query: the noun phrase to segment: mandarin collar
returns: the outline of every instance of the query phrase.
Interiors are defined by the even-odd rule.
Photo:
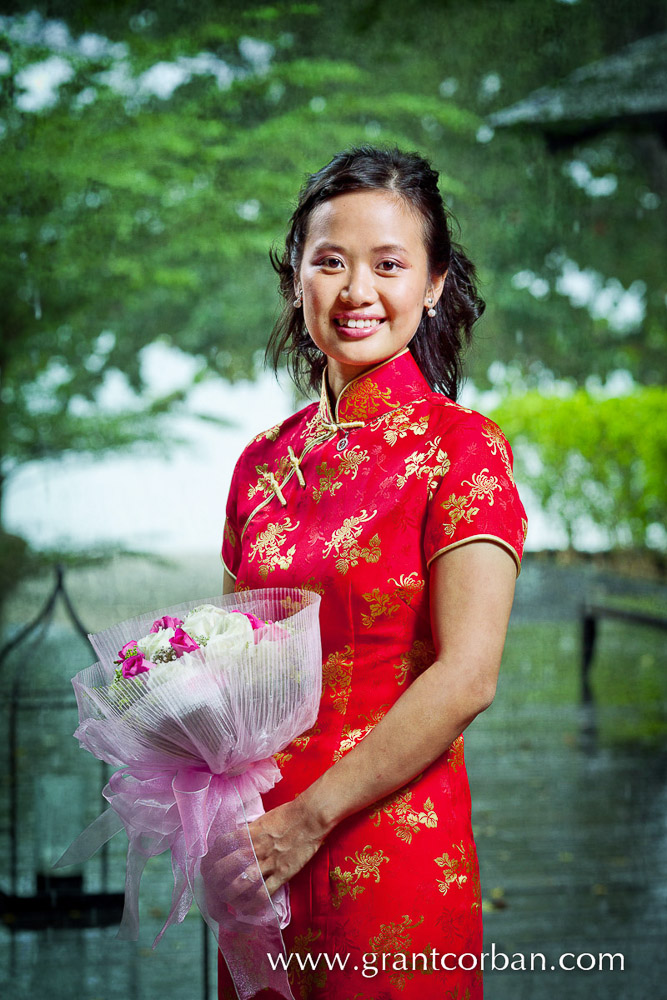
[[[407,346],[403,351],[384,361],[346,384],[339,395],[333,415],[329,402],[326,377],[327,369],[323,372],[319,410],[320,417],[325,423],[337,425],[348,422],[365,422],[422,397],[431,391],[430,387]]]

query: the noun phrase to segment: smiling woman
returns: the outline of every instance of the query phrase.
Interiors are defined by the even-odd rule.
[[[312,340],[328,359],[328,378],[331,391],[336,398],[345,384],[381,359],[402,351],[411,340],[423,314],[424,307],[433,308],[440,297],[446,274],[430,274],[421,221],[404,200],[392,192],[372,190],[342,194],[320,205],[312,211],[296,286],[297,299],[303,297],[304,320]]]
[[[268,347],[277,365],[287,351],[296,381],[319,389],[319,400],[252,440],[237,462],[228,500],[223,549],[226,591],[295,585],[321,594],[323,691],[317,723],[277,755],[283,780],[265,796],[266,814],[249,825],[257,860],[269,894],[289,881],[293,917],[283,936],[294,997],[360,1000],[446,996],[478,1000],[483,995],[479,959],[482,949],[481,898],[461,733],[493,698],[525,533],[525,514],[513,480],[511,448],[494,422],[455,403],[462,348],[481,309],[473,266],[451,237],[434,170],[418,155],[366,147],[340,154],[305,184],[281,257],[274,257],[286,306]],[[363,976],[368,954],[384,956],[370,985]],[[235,996],[225,970],[220,968],[219,996]],[[447,959],[436,968],[418,962],[435,951]]]

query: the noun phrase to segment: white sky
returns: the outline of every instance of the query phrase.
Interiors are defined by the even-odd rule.
[[[288,416],[291,411],[291,396],[279,388],[272,374],[267,373],[256,383],[240,383],[232,387],[218,381],[201,386],[193,398],[195,408],[230,418],[237,426],[221,428],[192,417],[170,418],[169,425],[180,436],[189,438],[190,445],[176,447],[168,458],[153,454],[144,446],[142,452],[96,459],[73,455],[58,460],[30,463],[20,469],[8,484],[5,513],[6,530],[24,535],[36,545],[51,547],[65,542],[77,548],[101,542],[117,542],[125,547],[159,551],[200,552],[220,549],[226,499],[235,461],[252,437]],[[181,366],[177,358],[171,365]]]
[[[246,382],[231,386],[216,379],[198,386],[190,398],[191,410],[229,418],[236,426],[222,428],[187,415],[167,419],[170,429],[190,441],[165,457],[147,450],[97,459],[76,455],[25,465],[9,480],[5,509],[6,530],[26,536],[35,546],[84,548],[100,543],[117,543],[125,548],[161,552],[218,552],[221,545],[226,500],[235,461],[252,437],[293,413],[291,386],[280,386],[268,371],[255,383]],[[182,352],[156,343],[142,352],[147,380],[163,393],[176,388],[188,374]],[[525,489],[520,490],[530,521],[528,549],[559,548],[566,544],[565,534],[544,516]],[[487,412],[499,398],[498,392],[479,394],[468,384],[461,402]],[[123,386],[121,376],[113,380],[113,397],[116,403]]]

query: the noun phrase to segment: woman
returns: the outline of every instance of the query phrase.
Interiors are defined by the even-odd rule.
[[[453,240],[433,169],[418,155],[366,147],[342,153],[307,181],[292,219],[283,256],[274,258],[286,306],[269,343],[275,365],[287,350],[295,377],[320,391],[320,399],[254,439],[236,464],[229,497],[223,547],[225,591],[278,586],[306,587],[322,594],[323,692],[317,724],[278,755],[283,780],[265,797],[266,814],[249,826],[256,853],[269,893],[289,881],[293,919],[284,933],[294,997],[334,1000],[428,997],[481,998],[481,900],[461,732],[492,702],[525,534],[525,515],[512,478],[511,451],[495,423],[455,403],[461,351],[483,306],[476,292],[474,267]],[[219,996],[234,996],[222,971]]]

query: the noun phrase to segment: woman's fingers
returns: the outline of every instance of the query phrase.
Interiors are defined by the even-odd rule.
[[[221,836],[215,841],[201,861],[201,873],[205,884],[207,904],[212,917],[219,920],[223,915],[232,911],[237,915],[257,915],[267,904],[267,893],[253,851],[249,844],[239,844],[239,834],[235,833]]]

